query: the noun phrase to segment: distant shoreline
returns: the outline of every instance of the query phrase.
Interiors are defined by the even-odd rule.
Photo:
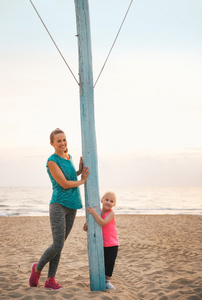
[[[128,214],[143,215],[147,214],[152,215],[163,215],[167,214],[172,215],[202,215],[201,195],[202,191],[202,187],[154,187],[148,188],[128,187],[110,188],[114,190],[117,196],[117,206],[115,209],[117,215]],[[0,188],[0,209],[1,207],[0,216],[47,216],[49,213],[49,205],[51,197],[51,187],[20,187],[14,188]],[[76,211],[78,216],[85,216],[85,203],[84,190],[81,190],[82,201],[83,203],[83,208]],[[102,195],[104,191],[109,190],[108,188],[102,188],[99,193]]]

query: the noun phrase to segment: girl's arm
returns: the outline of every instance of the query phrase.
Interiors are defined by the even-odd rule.
[[[90,174],[89,169],[88,167],[84,167],[82,171],[82,173],[81,180],[77,181],[71,181],[66,179],[63,173],[59,167],[55,162],[51,161],[48,162],[48,167],[51,174],[58,184],[64,188],[65,189],[67,189],[77,187],[85,183],[89,174]]]
[[[107,224],[113,219],[115,214],[113,210],[110,211],[110,212],[105,219],[102,219],[98,214],[96,211],[97,206],[94,207],[96,208],[92,208],[91,206],[88,208],[87,209],[88,213],[93,215],[95,219],[100,226],[103,226]]]

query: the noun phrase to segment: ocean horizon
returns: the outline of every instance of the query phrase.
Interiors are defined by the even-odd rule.
[[[174,214],[179,215],[183,214],[190,215],[202,215],[202,187],[190,187],[184,186],[186,187],[100,187],[100,195],[104,194],[104,192],[110,190],[115,192],[117,196],[117,204],[114,209],[116,214]],[[48,216],[49,212],[49,204],[52,191],[51,187],[0,187],[0,216]],[[83,204],[83,208],[77,211],[77,216],[85,216],[85,208],[84,187],[80,188]]]

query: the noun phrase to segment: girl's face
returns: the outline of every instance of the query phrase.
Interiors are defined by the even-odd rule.
[[[67,150],[67,142],[66,137],[64,133],[59,133],[55,135],[54,134],[54,139],[52,143],[51,141],[51,144],[54,148],[56,152],[66,152]]]
[[[112,209],[113,205],[114,207],[116,203],[115,204],[115,199],[113,195],[108,194],[104,196],[105,197],[101,199],[101,201],[103,205],[103,209],[107,211]]]

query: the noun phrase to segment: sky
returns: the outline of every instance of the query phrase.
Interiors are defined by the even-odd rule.
[[[202,0],[134,0],[116,43],[102,74],[95,88],[95,115],[99,181],[101,186],[201,186],[202,180],[202,21]],[[81,139],[79,93],[79,87],[63,61],[28,0],[0,0],[0,7],[0,133],[0,186],[50,186],[45,166],[48,157],[54,152],[49,143],[50,132],[58,127],[64,130],[67,136],[69,152],[73,157],[74,163],[77,168],[81,151]],[[97,78],[112,45],[131,0],[89,0],[94,82]],[[74,0],[32,0],[74,74],[78,79],[78,56]]]

